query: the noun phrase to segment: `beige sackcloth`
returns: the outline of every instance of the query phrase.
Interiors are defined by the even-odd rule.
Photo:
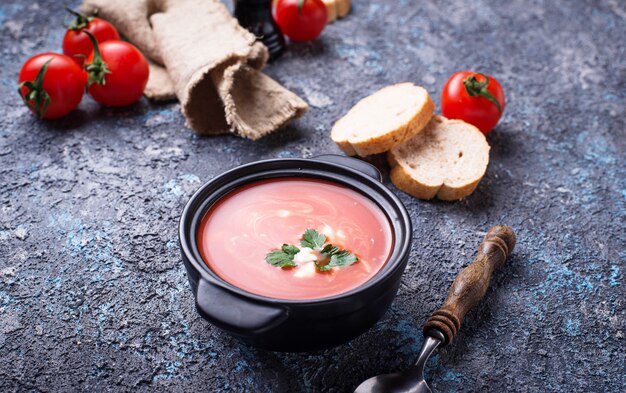
[[[187,126],[201,134],[221,134],[229,131],[250,139],[257,139],[274,131],[305,112],[309,107],[303,100],[260,71],[268,60],[268,49],[237,22],[219,0],[85,0],[79,9],[90,16],[97,8],[98,16],[114,24],[121,34],[140,49],[150,60],[150,77],[144,94],[150,99],[163,100],[178,98]]]

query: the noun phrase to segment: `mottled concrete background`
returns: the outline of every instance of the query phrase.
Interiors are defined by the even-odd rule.
[[[39,122],[25,109],[15,91],[18,70],[25,59],[41,51],[60,51],[63,13],[58,1],[1,1],[0,10],[0,391],[69,392],[73,391],[348,392],[366,377],[410,367],[422,342],[421,326],[431,311],[440,305],[455,274],[471,260],[480,238],[491,225],[504,223],[518,231],[518,248],[505,269],[497,274],[484,302],[468,315],[457,341],[431,358],[426,375],[437,392],[626,392],[624,285],[626,209],[625,205],[626,5],[623,1],[357,1],[348,19],[330,25],[317,42],[291,46],[285,57],[266,71],[309,101],[312,109],[305,117],[279,133],[257,143],[229,136],[200,138],[184,127],[178,104],[155,105],[143,100],[129,109],[103,109],[87,97],[76,112],[61,121]],[[488,173],[474,194],[461,203],[419,202],[396,190],[411,213],[415,228],[413,253],[398,296],[389,314],[369,332],[340,348],[309,354],[268,353],[247,347],[204,322],[196,313],[177,248],[177,220],[187,198],[204,182],[227,169],[253,160],[277,157],[309,157],[338,150],[327,135],[333,122],[361,97],[385,85],[408,80],[425,86],[438,104],[440,89],[453,71],[469,68],[497,75],[504,86],[508,101],[504,119],[488,139],[492,147]],[[373,160],[386,171],[383,159]]]

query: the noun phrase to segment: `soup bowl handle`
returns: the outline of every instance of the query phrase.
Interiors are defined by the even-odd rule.
[[[362,160],[351,157],[332,154],[327,154],[314,157],[316,159],[348,167],[368,176],[382,183],[382,175],[378,169],[373,165],[366,162]]]
[[[243,336],[254,335],[275,328],[288,318],[288,310],[283,307],[263,304],[246,299],[200,277],[198,284],[196,296],[196,306],[199,313],[206,319],[221,328]]]

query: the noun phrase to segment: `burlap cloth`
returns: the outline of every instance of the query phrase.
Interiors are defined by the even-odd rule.
[[[221,134],[229,131],[250,139],[257,139],[281,127],[291,120],[303,114],[309,106],[302,99],[259,71],[266,64],[268,56],[267,48],[237,22],[219,0],[84,0],[80,10],[89,15],[97,8],[99,16],[113,23],[123,36],[138,47],[150,60],[150,77],[144,94],[149,98],[159,100],[178,98],[187,126],[201,134]]]

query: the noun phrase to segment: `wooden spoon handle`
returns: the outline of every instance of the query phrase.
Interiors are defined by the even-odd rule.
[[[495,226],[489,230],[478,249],[478,253],[474,261],[465,268],[458,274],[451,287],[447,297],[442,307],[433,313],[424,326],[424,334],[428,336],[441,337],[442,334],[444,338],[443,346],[449,344],[457,334],[464,316],[483,298],[487,290],[491,276],[494,270],[503,266],[508,255],[513,251],[516,241],[516,237],[511,227],[501,226]]]

